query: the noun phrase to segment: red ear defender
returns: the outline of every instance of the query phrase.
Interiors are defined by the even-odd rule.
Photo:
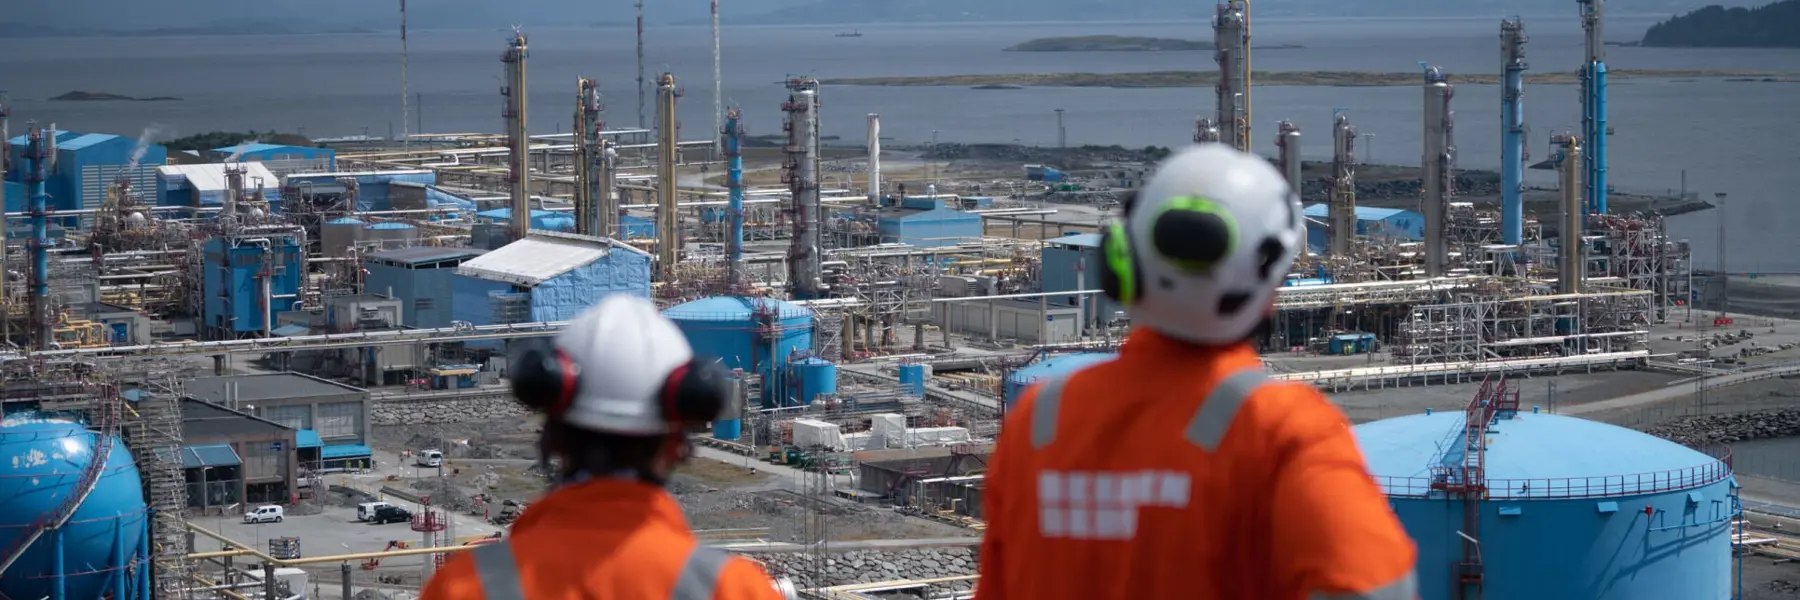
[[[557,371],[560,375],[559,393],[554,404],[549,409],[549,414],[559,417],[565,413],[571,405],[579,389],[579,379],[580,373],[579,366],[564,352],[559,349],[554,352],[558,367]]]
[[[661,404],[661,413],[665,421],[676,423],[684,420],[680,408],[680,397],[684,381],[688,378],[692,370],[692,362],[688,362],[674,369],[665,380],[660,396]]]

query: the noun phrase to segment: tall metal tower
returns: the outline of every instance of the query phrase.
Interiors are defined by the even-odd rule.
[[[1280,166],[1291,189],[1297,195],[1302,193],[1302,159],[1300,153],[1301,132],[1297,126],[1290,121],[1284,120],[1278,123],[1278,132],[1275,142],[1279,151]]]
[[[407,17],[406,0],[400,0],[400,39],[402,47],[401,64],[402,104],[402,145],[410,145],[410,96],[408,80],[408,60]]]
[[[869,206],[873,208],[879,208],[882,190],[882,179],[880,158],[881,152],[880,138],[881,126],[879,114],[871,113],[867,117],[868,129],[867,133],[868,171],[868,177],[867,182]]]
[[[788,114],[784,128],[788,135],[784,151],[787,155],[782,180],[789,185],[793,206],[793,235],[789,253],[789,284],[792,297],[799,299],[811,299],[823,296],[824,287],[820,261],[820,204],[818,180],[819,139],[818,118],[820,103],[818,95],[819,83],[810,77],[789,77],[786,86],[791,94],[781,109]]]
[[[724,112],[722,101],[722,61],[719,4],[718,0],[711,0],[711,28],[713,47],[712,63],[713,69],[714,131],[724,131],[724,126],[723,118]],[[715,140],[713,150],[716,157],[723,152],[724,140],[722,136]]]
[[[743,267],[743,211],[744,189],[742,177],[742,158],[740,145],[743,135],[740,110],[734,107],[725,113],[725,123],[722,135],[724,142],[724,155],[728,163],[728,207],[729,231],[727,252],[728,258],[728,285],[734,292],[747,288],[747,279]]]
[[[1500,34],[1503,63],[1502,111],[1502,173],[1501,177],[1502,205],[1502,226],[1503,244],[1516,246],[1522,243],[1523,227],[1523,174],[1526,151],[1525,129],[1522,104],[1523,88],[1523,73],[1528,67],[1524,58],[1524,45],[1527,40],[1521,22],[1517,17],[1502,20]]]
[[[1422,215],[1424,220],[1424,265],[1427,277],[1444,277],[1448,270],[1448,205],[1454,192],[1453,183],[1454,146],[1452,134],[1451,100],[1454,91],[1440,67],[1426,67],[1424,91],[1424,137],[1422,161],[1423,177]]]
[[[1356,163],[1355,146],[1357,131],[1345,115],[1339,114],[1334,117],[1333,142],[1333,169],[1330,200],[1328,206],[1328,224],[1330,255],[1337,257],[1349,256],[1351,250],[1351,244],[1355,234],[1356,220],[1355,216],[1356,194],[1354,168]]]
[[[1552,135],[1550,142],[1556,155],[1563,197],[1562,202],[1558,236],[1559,242],[1558,292],[1565,294],[1580,293],[1585,275],[1584,245],[1581,240],[1582,226],[1586,204],[1582,195],[1585,190],[1581,179],[1586,166],[1582,159],[1583,150],[1581,141],[1578,136],[1570,134]]]
[[[9,94],[0,89],[0,180],[4,179],[4,174],[10,171],[11,152],[7,147],[10,143],[10,115]],[[4,217],[0,217],[0,306],[6,306],[7,295],[4,275],[8,270],[8,255],[7,236]],[[10,309],[0,310],[0,346],[11,340],[11,320]],[[6,205],[5,185],[0,181],[0,210]]]
[[[1606,139],[1608,132],[1606,105],[1607,91],[1607,72],[1603,39],[1603,0],[1577,0],[1580,7],[1585,38],[1586,60],[1581,73],[1581,93],[1583,109],[1583,130],[1581,137],[1586,146],[1584,155],[1587,210],[1589,214],[1603,214],[1607,212]]]
[[[578,101],[574,119],[573,139],[575,146],[576,169],[575,206],[577,234],[610,237],[616,237],[613,223],[617,217],[618,210],[613,198],[614,177],[613,150],[608,139],[601,135],[606,125],[600,116],[604,110],[596,80],[584,78],[578,80]]]
[[[672,74],[664,73],[658,77],[657,127],[658,139],[657,146],[658,206],[657,210],[658,230],[658,258],[662,281],[673,281],[682,239],[677,201],[677,184],[675,171],[678,158],[677,152],[678,124],[676,117],[676,105],[681,93]]]
[[[1215,121],[1221,133],[1219,141],[1245,151],[1250,149],[1249,92],[1249,37],[1247,7],[1245,0],[1229,0],[1218,7],[1214,22],[1216,57],[1220,71],[1220,78],[1215,88],[1217,92]]]
[[[28,125],[28,144],[23,156],[26,164],[22,179],[26,186],[27,212],[30,217],[32,238],[27,243],[31,262],[29,295],[30,323],[27,330],[32,334],[33,349],[48,350],[52,341],[52,321],[49,304],[48,250],[51,243],[48,233],[48,200],[45,184],[47,176],[47,163],[55,153],[50,147],[56,135],[54,131],[43,131],[33,122]]]
[[[636,45],[638,104],[638,128],[643,129],[647,127],[646,120],[646,109],[647,103],[645,65],[645,51],[644,40],[645,36],[644,7],[643,0],[637,0],[635,4],[636,14]]]
[[[526,72],[526,60],[528,56],[526,36],[516,30],[514,36],[502,59],[506,67],[507,85],[501,89],[506,104],[503,110],[510,149],[509,160],[509,181],[511,185],[511,213],[509,225],[514,240],[524,239],[528,235],[530,226],[529,155],[529,137],[527,131],[527,106],[528,92]]]

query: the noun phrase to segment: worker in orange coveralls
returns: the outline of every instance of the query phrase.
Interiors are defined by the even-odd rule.
[[[1173,155],[1124,207],[1124,217],[1103,233],[1102,291],[1125,307],[1135,327],[1116,359],[1044,382],[1025,393],[1007,418],[988,472],[984,512],[989,524],[981,550],[977,600],[1040,599],[1255,600],[1416,599],[1415,549],[1369,474],[1343,414],[1312,387],[1269,381],[1250,342],[1273,313],[1275,295],[1304,239],[1304,225],[1297,195],[1265,158],[1207,143]]]
[[[754,562],[697,544],[676,501],[662,487],[673,467],[692,452],[684,428],[719,418],[729,396],[729,383],[716,362],[697,359],[680,331],[645,298],[609,296],[571,321],[550,350],[528,350],[512,361],[512,388],[520,401],[546,413],[541,449],[546,465],[552,455],[560,461],[561,484],[523,512],[506,539],[451,556],[425,589],[421,600],[507,600],[583,598],[630,600],[784,600],[767,575]]]

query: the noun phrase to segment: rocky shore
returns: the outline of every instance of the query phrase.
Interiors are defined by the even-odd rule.
[[[1644,429],[1648,433],[1692,447],[1732,443],[1751,440],[1795,436],[1800,436],[1800,407],[1735,414],[1709,415],[1685,417]]]
[[[821,80],[827,85],[900,86],[1011,86],[1148,88],[1212,86],[1217,83],[1218,73],[1211,71],[1158,71],[1122,73],[1038,73],[832,78]],[[1253,72],[1251,79],[1256,85],[1273,86],[1371,87],[1422,85],[1422,75],[1416,72],[1288,71]],[[1726,78],[1739,80],[1762,79],[1778,80],[1795,74],[1722,70],[1644,70],[1622,69],[1607,72],[1611,79],[1671,79]],[[1577,73],[1527,73],[1527,85],[1571,85],[1579,82]],[[1495,85],[1500,82],[1496,74],[1452,74],[1448,80],[1453,84]]]
[[[880,551],[853,551],[828,554],[825,558],[822,581],[812,581],[812,557],[804,553],[758,554],[753,557],[763,562],[772,575],[784,575],[792,579],[800,589],[902,580],[911,580],[976,575],[976,556],[973,547],[943,547]],[[946,591],[969,591],[973,586],[972,580],[943,585]]]
[[[526,415],[528,411],[524,406],[504,396],[478,398],[412,401],[375,401],[371,403],[370,413],[373,425],[414,425],[483,422],[502,419],[513,419]]]

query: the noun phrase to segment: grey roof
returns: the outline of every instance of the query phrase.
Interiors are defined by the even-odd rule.
[[[290,372],[219,377],[198,378],[187,382],[187,391],[191,396],[215,403],[227,403],[227,383],[235,383],[234,399],[239,402],[249,402],[290,399],[297,399],[367,393],[363,389],[297,373]]]
[[[527,237],[463,263],[456,271],[458,275],[529,287],[533,287],[582,266],[596,262],[611,252],[620,250],[648,256],[646,252],[608,238],[549,232],[533,232]]]
[[[186,441],[201,442],[227,437],[251,434],[259,434],[269,436],[280,436],[289,427],[246,413],[232,410],[223,406],[191,398],[185,398],[182,405],[183,433]]]
[[[203,467],[234,466],[240,465],[241,461],[235,450],[228,444],[200,444],[196,445],[184,446],[182,450],[182,460],[184,468],[190,469]]]
[[[368,260],[407,265],[465,259],[480,255],[481,251],[465,248],[436,247],[426,246],[414,246],[377,252],[368,255]]]

